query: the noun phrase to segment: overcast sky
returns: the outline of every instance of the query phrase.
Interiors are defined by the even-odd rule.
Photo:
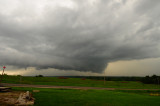
[[[6,65],[9,73],[13,73],[27,75],[39,74],[52,75],[103,75],[103,73],[106,69],[107,75],[119,75],[124,76],[128,75],[132,76],[152,74],[160,74],[160,11],[160,0],[84,0],[1,0],[0,3],[0,66]]]

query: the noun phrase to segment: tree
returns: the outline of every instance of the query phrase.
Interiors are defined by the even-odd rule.
[[[34,77],[43,77],[43,75],[37,75]]]

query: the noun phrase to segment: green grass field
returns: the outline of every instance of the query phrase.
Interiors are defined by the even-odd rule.
[[[47,85],[51,85],[68,86],[77,86],[94,87],[99,87],[116,88],[130,88],[137,89],[135,88],[140,89],[160,89],[160,86],[159,85],[149,84],[144,84],[140,82],[132,81],[106,81],[106,83],[104,86],[104,82],[101,80],[93,80],[89,79],[83,80],[80,78],[72,78],[64,79],[60,79],[57,77],[21,77],[20,79],[20,76],[4,76],[3,81],[1,82],[6,83],[14,83],[18,84],[19,83],[28,84],[32,84]]]
[[[51,89],[33,88],[13,88],[13,90],[28,90],[32,92],[32,90],[40,90],[40,92],[33,92],[33,96],[36,98],[35,102],[35,106],[160,106],[160,96],[151,96],[149,95],[151,91],[117,91],[97,90],[80,90],[62,89]]]
[[[130,90],[132,91],[122,90],[116,90],[112,91],[102,90],[84,90],[64,89],[34,88],[24,88],[14,87],[13,90],[18,90],[31,91],[33,95],[33,96],[36,100],[35,102],[35,106],[160,106],[160,96],[150,96],[150,93],[156,93],[154,94],[160,93],[160,90],[158,91],[152,91],[150,90],[146,91]],[[30,84],[50,85],[69,86],[76,86],[97,87],[118,88],[125,88],[144,89],[142,88],[148,89],[152,89],[156,88],[160,89],[160,87],[160,86],[152,84],[144,84],[140,82],[132,81],[106,81],[106,83],[104,86],[104,82],[99,80],[91,80],[89,79],[83,80],[80,78],[76,78],[60,79],[56,77],[28,77],[12,76],[4,76],[2,83],[14,83],[19,84],[17,83]],[[40,92],[32,92],[34,90],[40,90]]]

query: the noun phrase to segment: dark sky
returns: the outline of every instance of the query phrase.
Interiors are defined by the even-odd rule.
[[[38,70],[52,68],[62,70],[75,70],[84,72],[88,71],[96,73],[100,73],[104,71],[109,63],[120,61],[125,61],[140,60],[154,58],[159,58],[160,54],[160,1],[158,0],[153,1],[149,0],[80,0],[11,0],[1,0],[0,3],[0,65],[14,66],[20,68],[34,67]]]

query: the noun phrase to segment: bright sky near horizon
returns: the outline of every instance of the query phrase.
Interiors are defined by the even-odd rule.
[[[77,0],[2,0],[0,3],[0,66],[7,65],[6,72],[8,74],[36,75],[40,74],[53,76],[58,75],[104,75],[104,69],[107,76],[143,76],[147,75],[160,74],[160,11],[160,1],[158,0],[153,1],[149,0]]]

